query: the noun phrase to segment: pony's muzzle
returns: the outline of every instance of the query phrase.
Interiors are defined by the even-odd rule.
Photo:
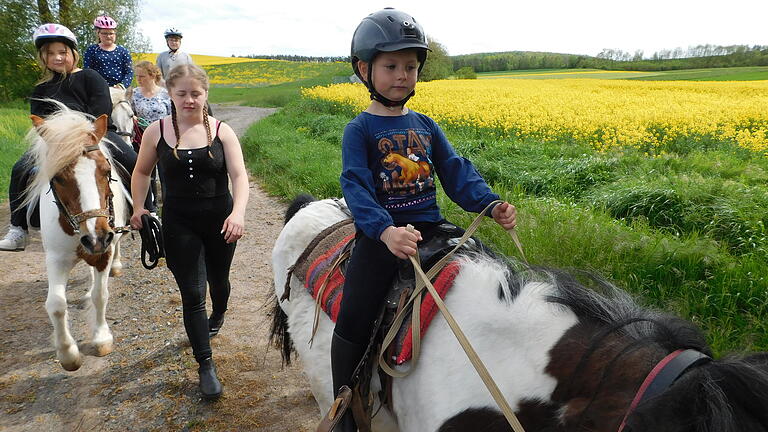
[[[81,236],[80,243],[89,254],[100,254],[106,252],[108,248],[113,240],[115,235],[113,231],[109,230],[102,235],[95,237],[88,234]]]

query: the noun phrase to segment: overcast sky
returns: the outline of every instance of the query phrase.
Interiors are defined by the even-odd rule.
[[[360,20],[370,13],[388,6],[406,11],[422,24],[427,34],[445,46],[451,55],[485,52],[522,50],[595,55],[605,48],[620,49],[631,53],[642,49],[647,57],[658,50],[703,44],[730,45],[735,44],[768,45],[768,0],[644,0],[638,1],[616,0],[462,0],[423,0],[374,2],[362,0],[282,0],[186,0],[182,2],[145,0],[139,28],[149,39],[155,52],[166,50],[162,31],[172,25],[184,32],[182,49],[190,53],[227,56],[254,54],[289,54],[315,56],[348,56],[352,33]]]

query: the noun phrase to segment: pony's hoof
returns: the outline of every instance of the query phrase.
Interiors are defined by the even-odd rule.
[[[114,268],[114,267],[110,269],[109,277],[117,277],[122,276],[123,273],[122,268]]]
[[[60,361],[60,363],[64,370],[71,372],[77,370],[81,367],[82,363],[82,358],[79,354],[77,357],[72,360],[66,361]]]
[[[95,353],[96,356],[101,357],[105,356],[112,352],[113,350],[113,341],[103,343],[94,345]]]

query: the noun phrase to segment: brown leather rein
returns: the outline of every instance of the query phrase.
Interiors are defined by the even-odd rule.
[[[123,233],[131,230],[131,226],[114,227],[114,211],[112,203],[112,193],[108,193],[108,200],[109,208],[90,209],[73,215],[62,202],[57,193],[52,180],[50,183],[50,190],[54,198],[54,202],[59,210],[76,234],[80,233],[79,224],[91,218],[103,217],[108,219],[110,227],[117,233]],[[84,152],[88,152],[100,150],[99,144],[95,144],[85,147]],[[112,179],[110,173],[110,181],[116,181]]]

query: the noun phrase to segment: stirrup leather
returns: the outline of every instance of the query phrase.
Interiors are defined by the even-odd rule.
[[[352,391],[347,385],[340,387],[338,396],[333,403],[328,412],[322,419],[316,430],[318,432],[332,432],[335,427],[341,419],[343,415],[350,406],[352,399]]]

